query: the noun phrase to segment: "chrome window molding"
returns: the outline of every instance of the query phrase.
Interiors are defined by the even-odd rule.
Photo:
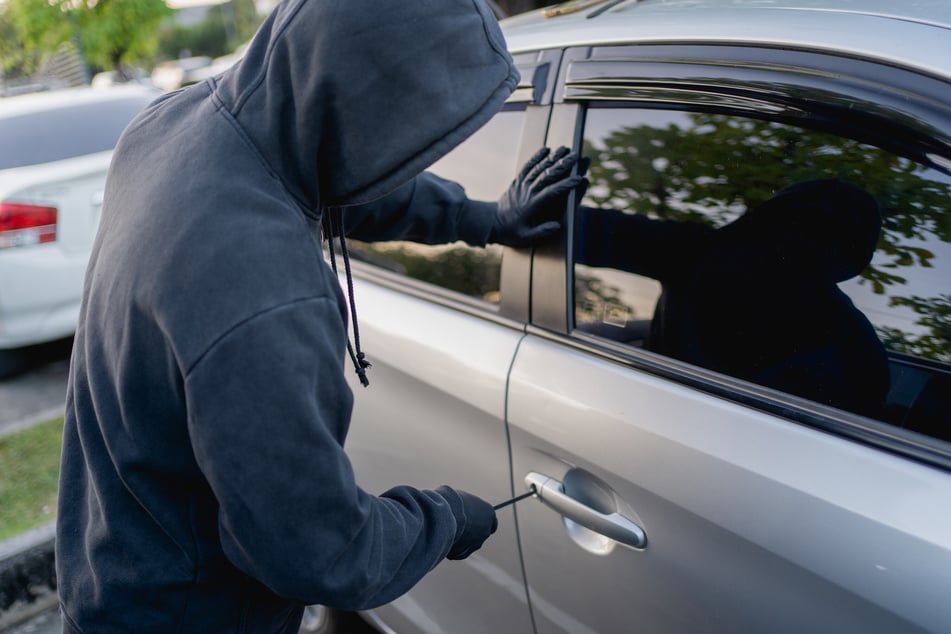
[[[830,129],[882,147],[945,171],[951,158],[951,105],[945,97],[951,92],[951,80],[859,59],[803,51],[727,46],[644,46],[575,49],[574,59],[565,63],[555,102],[626,103],[638,102],[652,107],[675,105],[680,108],[721,110],[807,126]]]
[[[529,325],[528,333],[627,367],[634,371],[645,372],[709,394],[781,417],[787,420],[829,433],[933,467],[951,472],[951,443],[930,437],[880,421],[836,409],[786,393],[774,390],[631,346],[601,338],[579,331],[566,335]]]

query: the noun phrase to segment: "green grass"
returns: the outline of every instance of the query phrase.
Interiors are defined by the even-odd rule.
[[[0,539],[4,539],[53,520],[55,516],[61,446],[63,433],[63,418],[61,417],[0,437]]]

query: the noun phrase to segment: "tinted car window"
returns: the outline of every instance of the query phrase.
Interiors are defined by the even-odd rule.
[[[67,159],[113,149],[121,133],[132,118],[150,102],[150,98],[137,97],[96,103],[86,103],[29,113],[0,120],[0,137],[3,141],[4,151],[0,152],[0,169],[31,165]]]
[[[370,262],[415,278],[494,303],[498,303],[501,259],[501,247],[493,245],[483,248],[475,248],[462,243],[432,246],[406,242],[356,243],[357,256]],[[429,169],[433,173],[461,184],[470,199],[496,201],[509,185],[516,171],[517,151],[525,113],[524,109],[504,109],[472,136]]]
[[[591,159],[589,188],[579,218],[575,289],[576,327],[774,387],[792,386],[787,391],[879,418],[901,422],[929,380],[946,381],[951,351],[951,182],[948,173],[846,137],[764,120],[714,113],[602,108],[587,111],[583,152]],[[834,389],[837,374],[865,372],[879,344],[888,351],[887,399],[881,408],[865,408],[822,391]],[[835,356],[817,340],[819,331],[847,344]],[[862,207],[868,199],[878,206],[877,220]],[[685,324],[684,314],[710,325]],[[822,383],[815,390],[799,389],[805,382]],[[615,214],[610,231],[603,229],[609,213]],[[854,389],[878,380],[863,376]],[[902,379],[916,384],[903,395]],[[838,357],[853,356],[854,369]],[[747,231],[755,223],[758,218],[760,233]],[[776,221],[762,222],[771,213]]]

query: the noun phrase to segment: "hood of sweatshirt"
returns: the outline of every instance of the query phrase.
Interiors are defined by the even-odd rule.
[[[832,283],[842,282],[860,274],[871,261],[880,236],[882,219],[877,201],[864,189],[840,179],[819,179],[799,182],[783,188],[771,198],[723,228],[745,253],[751,248],[768,249],[768,261],[782,267],[793,277],[809,286],[820,280]]]
[[[290,0],[279,5],[258,31],[242,60],[220,78],[215,89],[216,97],[288,190],[307,209],[354,205],[381,198],[424,170],[493,117],[519,81],[496,19],[480,0]]]

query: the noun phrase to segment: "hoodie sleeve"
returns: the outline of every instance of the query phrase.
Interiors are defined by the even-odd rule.
[[[576,257],[579,263],[597,267],[608,267],[649,277],[663,282],[681,275],[689,268],[692,255],[705,244],[713,233],[713,229],[699,223],[668,220],[653,219],[641,214],[632,214],[614,210],[585,207],[580,207],[577,215],[576,230]]]
[[[345,208],[343,212],[346,235],[350,237],[368,242],[394,240],[407,240],[429,244],[442,244],[461,240],[473,246],[485,246],[497,211],[497,203],[470,200],[461,185],[428,172],[424,172],[382,199],[363,205]]]
[[[344,321],[336,300],[322,296],[284,304],[247,319],[220,338],[191,368],[184,381],[190,415],[188,423],[196,460],[219,501],[218,530],[225,555],[235,566],[286,598],[351,610],[369,609],[400,597],[447,555],[459,528],[449,500],[435,491],[396,487],[378,497],[364,492],[356,485],[352,468],[343,448],[352,406],[352,394],[344,379]]]

